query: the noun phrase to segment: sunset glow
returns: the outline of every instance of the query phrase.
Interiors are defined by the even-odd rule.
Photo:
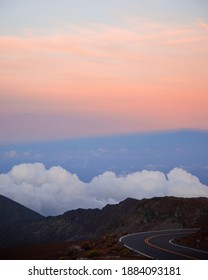
[[[144,11],[144,16],[137,15],[129,8],[128,13],[124,14],[124,9],[115,15],[114,21],[96,22],[92,20],[85,20],[81,23],[74,20],[62,21],[57,16],[56,25],[49,29],[39,26],[28,27],[29,19],[22,28],[5,32],[8,28],[1,28],[0,37],[0,128],[2,136],[1,141],[50,139],[132,132],[186,128],[208,129],[208,21],[203,17],[190,18],[185,21],[175,19],[171,21],[155,18]],[[11,11],[7,6],[4,12],[10,15]],[[110,1],[106,9],[112,12]]]

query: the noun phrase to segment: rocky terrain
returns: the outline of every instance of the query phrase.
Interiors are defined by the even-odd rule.
[[[198,225],[198,227],[200,227],[199,231],[193,234],[188,237],[184,237],[178,238],[175,240],[175,242],[185,246],[190,246],[195,248],[204,250],[208,251],[208,225],[207,223],[208,219],[208,215],[202,219]]]
[[[136,253],[124,247],[122,243],[119,242],[119,236],[113,234],[109,235],[106,235],[99,239],[95,239],[82,241],[66,242],[60,242],[45,244],[36,244],[16,246],[8,248],[0,248],[0,260],[23,260],[44,260],[49,259],[54,260],[61,259],[59,260],[86,259],[110,259],[114,260],[125,259],[146,259],[141,255]]]
[[[80,209],[69,211],[61,215],[54,217],[44,217],[8,199],[0,196],[0,208],[1,212],[0,219],[1,228],[0,233],[0,258],[5,258],[9,251],[19,248],[16,252],[21,251],[20,258],[23,258],[24,252],[26,253],[25,258],[28,259],[27,252],[33,252],[33,257],[30,253],[31,258],[36,258],[35,251],[39,251],[39,258],[90,258],[92,257],[99,258],[107,257],[111,258],[135,257],[118,242],[119,237],[128,233],[151,230],[182,228],[199,227],[203,228],[198,234],[204,235],[204,239],[196,237],[189,241],[191,244],[199,247],[199,243],[203,244],[202,240],[207,240],[207,228],[205,227],[208,215],[208,198],[190,198],[160,197],[138,200],[129,198],[115,205],[108,205],[101,209]],[[40,256],[41,249],[48,246],[50,254]],[[87,250],[83,246],[83,242],[88,242],[92,247]],[[185,243],[187,239],[177,241]],[[16,254],[15,260],[19,258]]]

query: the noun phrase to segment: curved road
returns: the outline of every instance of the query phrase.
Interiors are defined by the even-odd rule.
[[[124,246],[149,258],[153,259],[164,260],[185,260],[189,259],[196,260],[196,259],[203,260],[208,260],[208,252],[191,248],[178,245],[173,242],[174,239],[180,236],[187,236],[197,231],[199,229],[184,229],[182,230],[169,230],[157,231],[143,232],[127,235],[120,238],[120,242],[124,243]]]

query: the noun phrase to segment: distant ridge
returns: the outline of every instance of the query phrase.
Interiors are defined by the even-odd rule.
[[[149,170],[161,171],[166,174],[175,167],[183,167],[185,170],[198,177],[203,184],[208,185],[208,178],[206,170],[208,154],[207,143],[208,145],[208,131],[188,129],[178,130],[155,131],[114,135],[80,138],[74,139],[56,140],[0,145],[0,155],[3,155],[3,161],[0,161],[0,173],[7,173],[16,165],[23,163],[33,163],[39,161],[44,164],[47,168],[59,165],[72,173],[75,173],[82,181],[87,182],[91,181],[94,177],[108,170],[113,172],[119,175],[125,172],[126,174],[136,172],[144,169]],[[9,156],[9,151],[13,151],[19,156],[13,157]]]

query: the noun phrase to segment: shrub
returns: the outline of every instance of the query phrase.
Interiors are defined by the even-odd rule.
[[[92,242],[88,241],[84,241],[83,243],[82,241],[81,248],[87,251],[88,250],[92,249],[94,246],[94,244]]]
[[[93,249],[95,250],[91,250],[86,253],[86,257],[88,258],[92,258],[100,256],[100,254],[97,250]]]
[[[120,251],[120,255],[123,256],[128,256],[129,254],[129,250],[125,248],[124,248]]]
[[[73,256],[75,256],[80,252],[84,250],[79,246],[77,245],[72,245],[68,247],[68,252],[67,250],[68,255]]]

